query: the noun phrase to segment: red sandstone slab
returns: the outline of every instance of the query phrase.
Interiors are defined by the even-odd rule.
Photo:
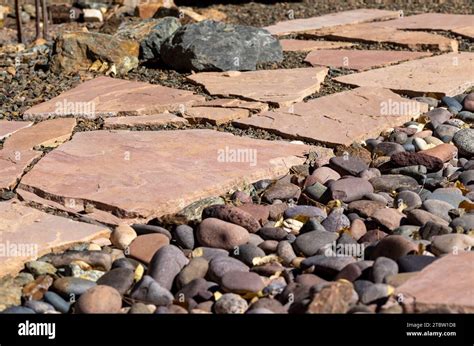
[[[308,146],[274,141],[267,141],[235,136],[228,133],[208,130],[177,130],[173,131],[93,131],[76,133],[73,139],[43,157],[34,168],[23,177],[19,188],[35,193],[46,199],[53,200],[64,205],[72,203],[76,206],[89,204],[99,210],[107,211],[120,218],[147,221],[153,218],[176,213],[189,204],[200,199],[221,194],[239,186],[265,178],[275,178],[287,173],[290,166],[306,161],[303,154],[312,148]]]
[[[0,150],[0,191],[10,190],[15,187],[19,180],[22,176],[27,168],[37,159],[41,157],[41,152],[30,150],[19,151],[17,150],[12,151],[6,150]]]
[[[182,118],[170,113],[161,113],[161,114],[138,116],[113,117],[105,118],[104,121],[104,129],[114,129],[134,127],[147,127],[164,126],[169,125],[178,127],[186,125],[188,123],[186,119]]]
[[[474,15],[447,14],[445,13],[424,13],[422,14],[414,15],[384,22],[385,26],[399,29],[422,30],[437,30],[456,32],[461,28],[461,32],[465,29],[465,35],[472,38],[472,31],[474,28]],[[471,34],[469,34],[469,27],[471,30]]]
[[[25,128],[17,132],[5,140],[3,147],[3,150],[9,150],[11,151],[32,149],[38,146],[51,147],[55,147],[62,143],[70,138],[76,125],[76,119],[72,118],[65,118],[61,119],[53,119],[41,122],[33,126]]]
[[[283,51],[311,51],[323,49],[334,49],[353,47],[356,44],[348,42],[326,41],[307,40],[289,39],[281,39],[280,41]]]
[[[27,168],[36,160],[40,158],[43,153],[33,150],[36,146],[54,147],[69,139],[76,124],[76,119],[66,118],[68,119],[55,119],[44,121],[33,126],[25,127],[17,131],[5,140],[3,147],[0,151],[0,191],[9,190],[15,187]]]
[[[193,107],[186,110],[183,116],[188,120],[193,123],[200,123],[207,122],[214,125],[219,125],[224,124],[236,119],[246,118],[250,115],[250,111],[246,109],[238,108],[230,108],[208,107]]]
[[[330,145],[344,144],[349,145],[354,142],[377,137],[380,133],[388,128],[396,126],[417,117],[428,110],[427,105],[401,97],[390,90],[380,88],[364,87],[330,95],[295,104],[288,109],[264,112],[246,119],[237,120],[233,123],[237,126],[247,128],[249,127],[263,129],[288,138],[293,138],[326,143]]]
[[[99,117],[141,115],[148,115],[179,110],[190,106],[195,102],[204,100],[204,98],[189,91],[176,89],[140,82],[124,80],[107,77],[99,77],[83,83],[76,87],[50,100],[28,109],[24,114],[24,119],[39,119],[70,116],[94,119]]]
[[[403,298],[405,306],[411,311],[422,313],[435,310],[452,313],[474,313],[474,253],[472,252],[461,252],[458,254],[449,254],[437,260],[425,268],[417,275],[409,279],[395,290],[397,295]]]
[[[321,16],[302,19],[293,19],[282,21],[270,26],[265,27],[272,35],[283,35],[311,30],[315,30],[329,27],[375,21],[399,18],[400,14],[398,11],[390,11],[374,9],[359,9],[353,10],[328,14]]]
[[[14,275],[22,269],[25,262],[32,260],[52,251],[59,251],[78,243],[92,240],[96,238],[107,236],[110,232],[108,228],[100,226],[78,222],[65,218],[48,214],[32,208],[22,205],[19,201],[0,202],[0,245],[2,252],[2,256],[0,256],[0,277],[11,274]]]
[[[263,70],[243,72],[234,71],[228,72],[204,72],[191,75],[187,78],[201,85],[211,94],[214,95],[227,97],[238,96],[246,99],[276,104],[281,107],[290,105],[293,103],[301,101],[307,96],[319,91],[321,84],[327,75],[328,69],[321,67],[313,68],[280,69],[270,70]]]
[[[32,122],[16,121],[0,120],[0,140],[1,140],[11,135],[17,131],[30,126],[33,124]]]
[[[425,32],[407,31],[385,26],[385,22],[376,22],[374,23],[368,23],[349,25],[333,28],[309,31],[305,32],[304,36],[308,38],[324,38],[356,42],[379,43],[387,43],[409,48],[415,50],[425,50],[427,49],[441,51],[450,51],[457,52],[458,48],[458,41],[439,35]]]
[[[357,86],[384,87],[399,92],[412,95],[449,96],[453,96],[463,92],[467,89],[474,85],[474,53],[462,52],[460,53],[452,53],[405,62],[398,65],[337,77],[335,80],[342,83]]]
[[[340,50],[320,50],[309,53],[305,60],[307,62],[314,66],[321,66],[345,68],[355,70],[364,70],[398,63],[404,61],[418,59],[422,57],[426,57],[432,54],[425,52],[394,51],[372,50]]]

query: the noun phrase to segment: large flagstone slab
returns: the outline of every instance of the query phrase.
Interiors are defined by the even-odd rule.
[[[357,42],[378,43],[387,43],[409,48],[415,50],[423,50],[450,51],[457,52],[458,48],[458,44],[457,40],[451,39],[440,35],[424,32],[401,30],[391,27],[385,26],[385,22],[376,22],[372,23],[368,23],[349,25],[338,27],[304,32],[304,36],[310,38],[324,38]]]
[[[424,52],[394,51],[372,50],[362,50],[335,49],[331,50],[320,50],[309,53],[305,60],[314,66],[318,66],[339,67],[356,70],[364,70],[394,64],[403,61],[417,59],[431,55],[430,53]]]
[[[19,130],[32,125],[33,124],[32,122],[16,121],[0,120],[0,140],[1,140],[9,136]]]
[[[474,85],[474,53],[463,52],[459,53],[453,53],[435,56],[402,63],[398,65],[337,77],[335,80],[342,83],[357,86],[362,86],[381,87],[412,95],[430,95],[438,97],[445,96],[453,96],[463,92],[470,87]]]
[[[44,156],[40,162],[24,176],[19,186],[20,189],[33,192],[42,198],[52,200],[78,212],[83,211],[87,204],[100,210],[108,212],[123,219],[139,219],[147,221],[153,218],[176,213],[191,203],[200,199],[225,193],[243,184],[250,183],[263,178],[275,178],[287,173],[290,166],[304,162],[303,154],[312,148],[308,146],[274,141],[258,140],[210,130],[176,130],[172,131],[94,131],[77,133],[72,140]]]
[[[284,35],[288,34],[337,26],[351,24],[399,18],[400,14],[398,11],[392,11],[373,9],[356,9],[358,10],[353,10],[327,14],[322,16],[300,19],[293,19],[282,21],[270,26],[265,27],[272,35]]]
[[[316,67],[314,68],[280,69],[270,70],[263,70],[244,72],[233,71],[231,72],[204,72],[191,75],[187,78],[201,85],[211,94],[219,96],[229,97],[236,96],[251,100],[273,103],[281,107],[290,105],[293,103],[301,101],[307,96],[319,91],[321,84],[327,75],[328,69],[323,67]]]
[[[106,77],[99,77],[85,82],[74,88],[50,100],[32,107],[24,113],[24,119],[40,119],[71,116],[93,119],[100,117],[137,115],[147,115],[175,111],[191,106],[195,102],[204,100],[204,98],[189,91],[170,88],[142,82],[130,81]]]
[[[314,99],[309,101],[295,104],[287,110],[278,110],[264,112],[246,119],[241,119],[233,122],[237,126],[245,128],[249,127],[263,129],[289,138],[304,139],[310,141],[322,142],[331,145],[341,144],[345,145],[371,138],[377,137],[382,131],[394,126],[401,125],[405,122],[417,117],[428,110],[427,105],[401,97],[388,89],[369,87],[363,87]]]
[[[424,30],[438,30],[449,31],[457,33],[461,33],[465,30],[464,34],[468,37],[472,37],[472,31],[474,28],[474,15],[447,14],[445,13],[425,13],[417,15],[408,16],[397,19],[384,22],[384,25],[388,27],[393,27],[399,29]],[[469,34],[469,28],[471,28],[471,34]]]
[[[170,113],[162,113],[160,114],[151,115],[135,116],[109,117],[104,119],[104,129],[114,129],[134,127],[153,127],[169,125],[179,127],[189,124],[187,120],[183,118]]]
[[[43,255],[52,251],[60,251],[75,244],[92,240],[99,237],[107,236],[111,231],[106,227],[78,222],[70,219],[48,214],[39,210],[22,205],[19,201],[14,200],[6,202],[0,202],[0,277],[10,274],[14,275],[20,271],[26,261],[33,260]]]
[[[437,310],[438,312],[461,313],[474,313],[474,252],[461,252],[457,254],[449,254],[437,260],[423,269],[420,273],[409,279],[396,289],[396,293],[402,300],[408,310],[413,312],[423,313],[432,310]]]
[[[309,40],[287,39],[281,39],[280,41],[283,51],[311,51],[323,49],[331,49],[346,48],[351,47],[356,44],[348,42],[326,41]]]

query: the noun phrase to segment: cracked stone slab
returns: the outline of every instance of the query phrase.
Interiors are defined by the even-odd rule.
[[[188,124],[187,120],[183,118],[170,113],[163,113],[159,114],[152,115],[134,116],[114,117],[104,118],[104,129],[114,129],[134,127],[145,127],[166,126],[166,125],[178,127],[184,126]]]
[[[84,214],[85,206],[81,201],[76,201],[72,199],[66,200],[65,205],[55,201],[43,198],[32,192],[19,188],[18,187],[15,191],[19,199],[25,203],[26,205],[41,209],[45,208],[56,211],[65,212],[72,216],[89,223],[98,222],[105,225],[116,226],[122,223],[133,224],[141,221],[133,218],[129,219],[122,219],[108,212],[94,208],[87,208],[87,214]],[[78,212],[79,209],[81,213]]]
[[[54,147],[69,139],[76,124],[76,119],[67,118],[63,119],[54,119],[45,121],[32,126],[25,127],[13,133],[10,137],[6,138],[0,153],[0,191],[10,190],[15,187],[26,170],[38,159],[42,156],[42,152],[33,150],[33,149],[40,146],[47,147]]]
[[[312,68],[280,69],[270,70],[263,70],[243,72],[234,71],[228,72],[204,72],[191,75],[188,79],[202,86],[212,95],[228,97],[237,96],[250,100],[273,103],[281,107],[287,106],[293,103],[301,101],[307,96],[319,91],[321,84],[324,80],[329,70],[323,67],[314,67]]]
[[[49,118],[70,116],[84,118],[95,119],[100,117],[121,116],[151,115],[166,112],[178,111],[184,107],[189,107],[195,102],[204,100],[204,98],[189,91],[177,89],[141,82],[118,79],[107,77],[99,77],[85,82],[74,88],[50,100],[32,107],[24,113],[23,118],[32,120]]]
[[[216,99],[210,100],[202,102],[198,102],[193,105],[193,107],[212,107],[235,108],[239,108],[246,109],[252,111],[265,111],[269,109],[268,103],[253,101],[248,101],[239,99],[231,98],[218,98]]]
[[[417,59],[431,55],[431,53],[423,52],[395,51],[371,50],[360,50],[335,49],[331,50],[321,50],[310,52],[304,60],[314,66],[321,66],[345,68],[355,70],[363,70],[395,64],[404,61]]]
[[[303,34],[306,38],[324,38],[348,41],[374,43],[386,43],[393,44],[409,48],[415,50],[427,50],[450,51],[457,52],[458,48],[458,44],[457,40],[452,39],[439,35],[425,32],[407,31],[385,26],[385,22],[375,22],[373,23],[368,23],[349,25],[333,28],[312,31],[308,31]]]
[[[4,141],[3,150],[8,150],[12,151],[33,149],[33,148],[42,146],[45,147],[55,147],[69,139],[76,125],[76,119],[72,118],[63,118],[61,119],[52,119],[41,122],[33,126],[25,128],[15,133]]]
[[[2,140],[16,132],[24,128],[31,126],[34,123],[30,122],[20,121],[16,121],[0,120],[0,140]]]
[[[238,108],[207,107],[193,107],[186,110],[183,116],[192,123],[200,123],[207,122],[214,125],[219,125],[224,124],[237,119],[246,118],[250,116],[250,111],[246,109]]]
[[[311,51],[323,49],[332,49],[347,48],[351,47],[356,44],[348,42],[328,41],[307,40],[289,39],[281,39],[280,41],[283,51]]]
[[[314,17],[303,19],[293,19],[282,21],[270,26],[265,27],[272,35],[285,35],[295,33],[299,33],[304,31],[313,30],[344,25],[391,19],[399,18],[401,14],[397,11],[392,11],[373,9],[356,9],[358,10],[353,10],[327,14],[322,16]]]
[[[3,256],[0,256],[0,277],[11,274],[14,275],[22,269],[25,262],[32,260],[52,251],[61,251],[75,244],[92,240],[101,237],[108,236],[110,231],[107,227],[78,222],[70,219],[48,214],[33,208],[22,205],[19,201],[14,200],[6,202],[0,202],[0,246],[4,251]]]
[[[26,169],[38,159],[41,157],[42,153],[34,150],[14,151],[0,150],[0,192],[13,189],[17,184],[20,179],[23,175]]]
[[[245,128],[249,127],[263,129],[285,137],[325,143],[329,145],[349,145],[355,142],[377,137],[381,132],[391,127],[397,126],[417,117],[428,110],[428,105],[406,99],[387,89],[371,87],[362,87],[314,99],[307,102],[300,102],[285,110],[277,110],[265,112],[243,119],[235,121],[234,125]]]
[[[400,64],[363,72],[337,77],[335,80],[342,83],[357,86],[365,86],[386,88],[406,94],[416,96],[420,95],[437,97],[448,96],[453,96],[463,92],[467,89],[474,85],[474,81],[472,77],[474,74],[474,53],[463,52],[459,53],[452,53],[405,62]]]
[[[42,198],[54,201],[80,212],[89,204],[100,210],[108,212],[122,219],[140,219],[145,222],[153,218],[174,214],[193,202],[207,197],[220,195],[240,186],[265,178],[273,179],[287,173],[290,167],[305,162],[304,154],[310,150],[311,146],[274,141],[258,140],[210,130],[176,130],[172,131],[93,131],[76,133],[73,139],[46,155],[22,179],[19,188],[36,194]]]
[[[418,14],[384,22],[385,26],[399,29],[420,30],[435,30],[450,31],[473,39],[474,21],[474,15],[449,14],[441,13],[424,13],[422,14]]]
[[[437,309],[451,313],[474,313],[474,252],[464,252],[457,254],[449,254],[437,260],[423,269],[420,273],[409,279],[397,288],[396,293],[404,296],[404,305],[414,312],[422,313]]]

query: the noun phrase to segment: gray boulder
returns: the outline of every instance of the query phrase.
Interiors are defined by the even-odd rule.
[[[249,26],[234,25],[208,20],[192,24],[184,25],[162,44],[161,53],[163,61],[175,69],[180,70],[210,71],[249,70],[255,70],[257,64],[267,62],[277,62],[282,61],[283,57],[282,49],[279,41],[266,30]]]

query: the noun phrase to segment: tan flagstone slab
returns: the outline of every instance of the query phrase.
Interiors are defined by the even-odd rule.
[[[198,102],[193,105],[193,107],[213,107],[234,108],[238,108],[247,109],[251,111],[264,111],[269,109],[268,103],[253,101],[248,101],[239,99],[231,98],[216,98],[218,99],[209,100],[202,102]]]
[[[190,106],[195,102],[204,100],[204,98],[189,91],[170,88],[142,82],[131,81],[106,77],[99,77],[85,82],[74,88],[50,100],[32,107],[23,114],[24,119],[39,119],[70,116],[94,119],[100,117],[137,115],[148,115],[179,110]]]
[[[320,50],[309,53],[305,60],[314,66],[318,66],[339,67],[356,70],[364,70],[398,63],[404,61],[418,59],[422,57],[426,57],[431,55],[431,53],[423,52],[395,51],[371,50],[352,50],[343,49],[339,50]]]
[[[33,126],[25,128],[15,133],[4,141],[3,150],[9,150],[11,151],[32,149],[38,146],[51,147],[55,147],[62,143],[70,138],[76,125],[76,119],[72,118],[64,118],[60,119],[52,119],[41,122]]]
[[[0,140],[1,140],[24,128],[31,126],[33,124],[32,122],[16,121],[0,120]]]
[[[309,31],[305,32],[304,36],[308,38],[324,38],[357,42],[380,43],[389,43],[405,47],[416,50],[427,50],[450,51],[457,52],[458,48],[458,44],[457,40],[451,39],[440,35],[424,32],[401,30],[391,27],[385,26],[385,22],[375,22],[373,23],[368,23],[349,25],[333,28]]]
[[[225,193],[236,187],[265,178],[273,179],[287,173],[291,166],[305,161],[303,154],[312,148],[308,146],[274,141],[268,141],[234,136],[228,133],[209,130],[176,130],[172,131],[93,131],[76,133],[73,139],[43,157],[23,178],[18,188],[32,192],[44,198],[69,206],[73,205],[78,212],[80,207],[89,204],[97,209],[109,212],[118,217],[126,219],[136,218],[146,222],[152,218],[176,213],[191,203],[200,199]]]
[[[135,116],[113,117],[109,117],[104,119],[104,129],[112,129],[132,127],[146,127],[161,126],[170,125],[179,127],[188,124],[187,120],[183,118],[170,113],[163,113],[159,114],[151,115]]]
[[[323,49],[331,49],[346,48],[351,47],[356,44],[348,42],[326,41],[309,40],[287,39],[281,39],[280,41],[283,51],[311,51]]]
[[[472,31],[474,28],[474,15],[449,14],[443,13],[424,13],[422,14],[414,15],[387,21],[382,24],[388,27],[393,27],[399,29],[424,30],[439,30],[457,32],[457,30],[461,29],[461,33],[465,29],[465,36],[473,38]],[[470,30],[471,34],[468,34]]]
[[[337,77],[335,79],[336,81],[355,86],[366,86],[387,88],[398,92],[402,92],[411,95],[429,95],[437,97],[446,96],[453,96],[463,92],[470,87],[474,85],[474,53],[464,52],[459,53],[452,53],[405,62],[400,64],[363,72]]]
[[[439,310],[452,313],[474,313],[474,252],[461,252],[457,254],[449,254],[437,260],[425,268],[417,275],[409,279],[396,289],[396,294],[403,297],[404,304],[409,310],[421,313],[436,309]]]
[[[347,145],[370,138],[377,137],[382,131],[398,125],[417,117],[428,110],[427,105],[418,102],[403,98],[391,91],[386,89],[370,87],[363,87],[330,95],[295,104],[288,109],[264,112],[246,119],[241,119],[233,122],[237,126],[245,128],[249,127],[263,129],[286,137],[326,143],[330,145]]]
[[[328,14],[321,16],[302,19],[293,19],[282,21],[270,26],[265,27],[272,35],[284,35],[288,34],[337,26],[351,24],[399,18],[400,14],[398,11],[392,11],[373,9],[358,9],[356,10],[352,10]]]
[[[191,122],[196,123],[208,122],[215,125],[219,125],[227,123],[233,120],[244,118],[250,116],[250,111],[246,109],[238,108],[232,108],[210,107],[193,107],[186,110],[183,116]]]
[[[301,101],[307,96],[319,91],[321,84],[327,75],[328,69],[323,67],[315,67],[311,68],[282,69],[268,70],[263,70],[243,72],[234,71],[230,72],[205,72],[194,74],[187,78],[203,86],[210,94],[225,97],[239,96],[246,99],[276,104],[281,107],[290,105],[293,103]]]
[[[19,201],[0,202],[0,252],[4,252],[0,258],[0,277],[11,274],[14,275],[20,271],[26,261],[33,260],[43,255],[52,251],[59,251],[78,243],[92,240],[101,237],[108,236],[110,232],[109,228],[75,221],[65,218],[45,213],[33,208],[22,205]]]

